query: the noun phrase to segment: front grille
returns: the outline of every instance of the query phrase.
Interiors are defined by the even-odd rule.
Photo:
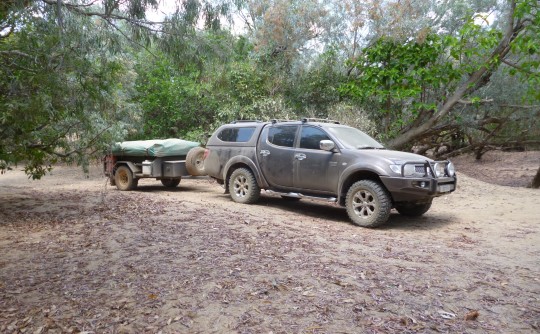
[[[425,175],[426,173],[426,169],[424,165],[415,165],[415,172],[419,174]]]

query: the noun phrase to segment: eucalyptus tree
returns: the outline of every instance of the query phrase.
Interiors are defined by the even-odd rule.
[[[140,127],[137,122],[142,121],[138,103],[133,103],[137,73],[134,71],[135,53],[142,50],[150,53],[153,45],[173,53],[197,43],[178,43],[192,38],[201,18],[205,20],[203,26],[218,27],[220,18],[227,8],[206,1],[190,0],[177,2],[174,14],[157,22],[146,19],[147,10],[158,6],[158,0],[8,0],[0,4],[0,171],[23,160],[28,174],[37,179],[46,173],[52,163],[58,160],[75,161],[84,165],[93,154],[98,155],[111,142],[125,137]],[[179,53],[178,58],[186,55],[198,60],[197,51]]]
[[[130,58],[123,54],[121,42],[112,29],[100,26],[101,22],[88,16],[58,15],[57,8],[44,2],[13,2],[13,6],[3,10],[4,15],[0,20],[4,29],[0,39],[0,144],[0,168],[4,169],[23,160],[26,172],[34,178],[40,178],[57,159],[77,162],[85,165],[91,155],[101,150],[102,144],[124,135],[134,112],[129,102],[132,77]]]

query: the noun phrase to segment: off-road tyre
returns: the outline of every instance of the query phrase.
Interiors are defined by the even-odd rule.
[[[384,223],[388,220],[392,206],[391,197],[385,188],[379,182],[371,180],[360,180],[353,184],[347,192],[345,206],[350,219],[355,224],[364,227],[376,227]]]
[[[168,188],[173,188],[177,187],[180,183],[181,182],[181,178],[166,178],[160,180],[163,185]]]
[[[136,188],[138,183],[138,180],[134,179],[133,174],[130,169],[126,166],[122,166],[118,167],[115,173],[115,183],[118,190],[125,191],[132,190]]]
[[[228,187],[230,195],[233,201],[240,203],[249,204],[255,203],[259,199],[261,190],[257,183],[256,179],[252,172],[246,168],[239,168],[233,171],[229,179],[229,183]]]
[[[207,175],[204,168],[205,149],[201,147],[194,147],[187,154],[185,163],[188,173],[193,176],[202,176]]]
[[[424,203],[400,203],[395,205],[395,208],[401,215],[411,217],[417,217],[421,216],[429,210],[432,204],[432,200],[428,202]]]

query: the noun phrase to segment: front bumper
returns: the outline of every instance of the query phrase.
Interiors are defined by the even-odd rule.
[[[436,197],[445,195],[455,191],[457,184],[457,177],[450,177],[432,178],[428,177],[420,178],[398,177],[380,177],[383,183],[392,196],[394,202],[419,202],[428,200]]]

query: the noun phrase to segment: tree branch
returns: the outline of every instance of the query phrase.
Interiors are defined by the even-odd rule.
[[[516,105],[504,104],[499,105],[502,107],[516,108],[527,109],[533,109],[540,108],[540,105]]]
[[[459,102],[458,103],[467,105],[483,103],[491,103],[495,101],[492,99],[487,99],[475,101],[469,100],[465,100],[461,99],[457,101]]]
[[[61,5],[69,10],[81,15],[88,16],[96,16],[106,20],[109,19],[115,19],[129,22],[130,23],[141,27],[148,28],[148,25],[158,25],[166,22],[157,22],[135,19],[130,17],[112,13],[108,13],[86,10],[84,9],[94,4],[96,2],[92,2],[92,4],[86,5],[82,5],[74,4],[66,2],[61,2]],[[58,5],[58,0],[40,0],[49,5]]]
[[[97,134],[85,145],[81,147],[77,148],[74,149],[66,153],[54,152],[51,153],[61,158],[66,158],[72,155],[77,153],[81,153],[86,150],[90,148],[97,139],[104,133],[109,130],[112,126],[112,125],[105,128]]]
[[[530,71],[518,66],[518,65],[511,62],[503,58],[500,60],[507,65],[516,69],[521,72],[528,73],[526,74],[533,75],[539,75],[539,73],[534,72]]]
[[[28,54],[18,50],[10,50],[4,51],[0,50],[0,55],[8,55],[8,56],[12,55],[16,55],[25,57],[29,58],[33,58],[32,56]]]
[[[148,53],[157,58],[157,56],[145,46],[135,41],[134,41],[128,36],[118,27],[109,19],[106,19],[106,22],[110,25],[129,41],[141,47],[147,51]]]

